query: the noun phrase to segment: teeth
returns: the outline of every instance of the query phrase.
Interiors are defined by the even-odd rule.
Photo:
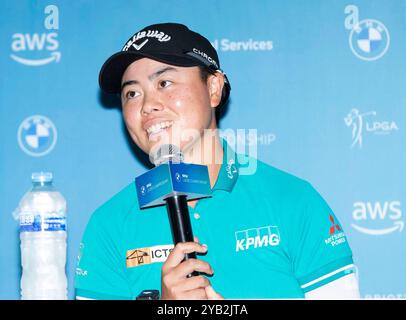
[[[153,134],[161,130],[171,126],[172,124],[172,122],[170,121],[166,121],[164,122],[163,122],[153,125],[146,130],[148,134]]]

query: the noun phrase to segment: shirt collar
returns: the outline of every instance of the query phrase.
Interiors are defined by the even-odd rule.
[[[232,191],[237,181],[239,174],[239,164],[237,160],[236,154],[232,148],[228,145],[225,139],[221,139],[223,148],[223,159],[216,182],[211,191],[222,190],[229,192]]]

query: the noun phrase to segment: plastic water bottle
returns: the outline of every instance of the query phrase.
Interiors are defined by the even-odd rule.
[[[26,300],[67,300],[67,279],[65,271],[66,259],[66,242],[67,238],[66,227],[66,202],[62,194],[55,189],[52,184],[53,178],[52,173],[46,172],[32,173],[32,189],[23,196],[14,214],[15,218],[18,218],[20,223],[21,257],[22,270],[21,285],[21,299]]]

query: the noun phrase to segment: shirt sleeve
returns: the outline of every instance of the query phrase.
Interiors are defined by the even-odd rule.
[[[101,215],[96,211],[92,216],[87,225],[80,245],[75,278],[76,299],[95,299],[118,300],[124,300],[133,299],[126,277],[124,264],[126,259],[121,259],[117,243],[118,239],[109,228],[109,224],[103,220]]]
[[[304,294],[327,284],[335,280],[355,272],[355,268],[353,263],[352,252],[343,229],[339,221],[331,209],[325,201],[319,194],[310,184],[306,184],[304,200],[304,208],[296,218],[293,224],[294,236],[293,262],[294,272],[297,279]]]
[[[347,275],[326,284],[313,290],[306,293],[304,298],[311,300],[332,300],[330,299],[339,300],[360,300],[360,294],[358,284],[358,279],[355,273],[352,273]]]

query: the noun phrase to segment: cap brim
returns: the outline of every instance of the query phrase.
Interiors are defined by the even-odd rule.
[[[148,58],[172,65],[186,67],[203,65],[202,63],[195,59],[184,56],[168,55],[160,53],[147,53],[149,54],[134,52],[125,52],[119,52],[111,56],[103,65],[99,74],[99,84],[102,90],[108,93],[121,93],[121,82],[123,74],[129,65],[135,61],[142,58]]]

